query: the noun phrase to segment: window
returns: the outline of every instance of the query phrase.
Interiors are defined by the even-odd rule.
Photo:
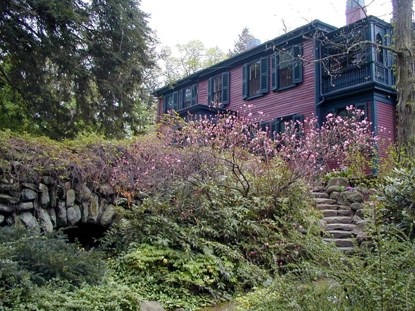
[[[331,108],[326,111],[326,116],[331,113],[333,115],[337,117],[338,116],[345,118],[349,117],[350,115],[346,107],[348,107],[349,105],[344,105],[346,106],[341,106],[337,108]],[[356,109],[361,110],[364,112],[364,115],[360,117],[360,121],[365,120],[363,119],[367,118],[367,104],[365,103],[361,103],[359,104],[351,105],[350,106],[354,106]]]
[[[163,102],[164,100],[164,103],[163,112],[166,113],[170,111],[171,110],[177,110],[178,108],[178,92],[173,92],[173,93],[166,95],[165,96]]]
[[[193,85],[189,86],[179,91],[179,100],[178,110],[184,109],[194,105],[197,103],[197,83]]]
[[[220,104],[222,101],[222,75],[217,75],[217,76],[213,78],[213,102],[216,104]]]
[[[229,72],[224,72],[213,77],[209,79],[208,84],[208,100],[209,104],[212,104],[216,106],[224,106],[229,104]]]
[[[293,114],[295,115],[291,115],[283,117],[277,118],[273,121],[272,121],[270,126],[272,135],[274,135],[277,133],[282,133],[286,131],[287,123],[294,122],[296,123],[296,128],[298,128],[298,123],[296,122],[303,122],[304,120],[304,115],[300,114]]]
[[[272,89],[275,90],[284,89],[288,87],[294,86],[302,81],[303,70],[302,65],[302,51],[301,46],[295,45],[290,48],[281,50],[278,52],[272,55],[272,61],[271,59],[272,67]]]
[[[376,44],[378,45],[376,49],[376,61],[383,64],[384,62],[384,50],[382,47],[383,43],[382,36],[378,33],[376,36]]]
[[[247,64],[243,65],[243,73],[242,94],[243,99],[248,99],[254,97],[260,96],[268,93],[268,57],[264,57],[254,62]]]
[[[253,63],[248,66],[249,77],[248,78],[248,92],[250,96],[256,95],[260,93],[260,62],[258,61],[254,63]]]

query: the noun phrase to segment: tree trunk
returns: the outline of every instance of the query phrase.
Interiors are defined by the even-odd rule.
[[[395,26],[395,39],[397,54],[396,58],[397,62],[397,113],[398,117],[397,132],[397,139],[399,147],[403,147],[408,156],[415,157],[415,88],[414,65],[414,54],[412,22],[413,0],[392,0],[393,10],[393,15]]]

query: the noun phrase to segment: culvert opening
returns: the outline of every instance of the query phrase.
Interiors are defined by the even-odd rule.
[[[100,240],[108,229],[96,224],[79,224],[78,226],[65,229],[64,231],[68,238],[69,242],[74,243],[72,242],[78,241],[85,249],[89,249],[94,248],[99,246]]]

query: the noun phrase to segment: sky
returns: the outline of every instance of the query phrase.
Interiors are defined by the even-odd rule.
[[[284,33],[284,28],[290,31],[316,19],[337,27],[345,26],[345,14],[346,0],[141,0],[141,9],[150,15],[149,22],[150,27],[156,32],[161,44],[172,47],[178,44],[183,44],[193,40],[200,40],[208,48],[217,46],[225,52],[232,48],[243,28],[247,27],[256,38],[260,39],[262,43],[272,39]],[[392,9],[391,0],[366,0],[367,14],[376,16],[390,22]]]

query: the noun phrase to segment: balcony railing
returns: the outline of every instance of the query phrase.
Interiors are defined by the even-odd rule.
[[[325,94],[334,91],[354,86],[368,82],[377,82],[386,85],[391,86],[394,84],[394,80],[393,75],[390,68],[385,67],[383,64],[374,64],[375,68],[373,77],[372,70],[372,63],[368,63],[357,66],[351,68],[347,68],[340,72],[332,75],[327,74],[323,76],[323,93]]]

